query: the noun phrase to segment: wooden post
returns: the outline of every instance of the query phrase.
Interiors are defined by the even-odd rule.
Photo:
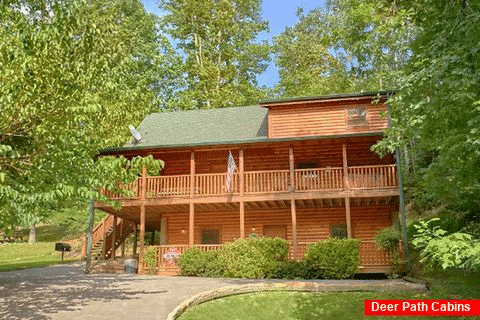
[[[138,268],[140,274],[143,270],[143,257],[145,246],[145,206],[143,202],[143,200],[141,205],[140,222],[140,236],[139,243],[140,241],[139,249],[139,253]]]
[[[244,154],[243,149],[240,149],[239,152],[239,174],[240,192],[240,196],[243,196],[244,194]]]
[[[292,238],[293,246],[293,252],[294,260],[297,261],[298,257],[298,252],[297,233],[297,228],[296,215],[296,211],[295,200],[292,198],[290,202],[291,202],[291,208],[292,228],[292,234],[293,240]]]
[[[145,205],[146,183],[146,168],[144,165],[142,175],[142,190],[141,194],[140,227],[140,242],[139,251],[138,270],[140,274],[143,270],[143,257],[145,246],[145,219],[146,221],[145,212]]]
[[[244,196],[244,153],[243,148],[239,150],[239,174],[240,192],[240,196]],[[245,221],[244,206],[244,202],[242,199],[239,204],[240,210],[240,238],[244,239],[245,237]]]
[[[136,255],[137,254],[138,238],[138,227],[136,223],[134,225],[134,240],[132,252],[132,255]]]
[[[111,242],[112,249],[111,256],[111,260],[115,260],[116,243],[117,223],[117,217],[115,216],[113,216],[113,223],[112,240],[112,244]]]
[[[125,258],[125,231],[124,227],[125,219],[121,218],[120,219],[120,238],[121,242],[120,247],[120,254],[122,259]]]
[[[290,146],[289,149],[289,158],[290,176],[290,192],[294,192],[295,190],[294,185],[295,187],[294,178],[294,151],[292,146]]]
[[[167,243],[167,218],[163,217],[161,219],[160,239],[160,245],[166,245]]]
[[[107,242],[106,244],[107,236],[107,229],[105,224],[107,220],[104,220],[102,223],[102,227],[103,241],[102,246],[103,244],[102,251],[102,260],[105,260],[106,258],[106,251]]]
[[[190,170],[190,198],[194,198],[193,197],[195,193],[195,162],[194,151],[191,151]]]
[[[343,143],[342,148],[343,158],[343,162],[344,180],[344,190],[349,189],[348,174],[348,169],[347,156],[346,147],[346,143]]]
[[[350,197],[346,197],[345,200],[346,216],[347,234],[348,239],[352,238],[351,220],[350,203]]]
[[[245,221],[244,206],[244,202],[242,199],[240,202],[240,238],[244,239],[245,237]]]
[[[193,246],[194,244],[194,204],[191,200],[190,204],[190,208],[189,223],[189,246]]]

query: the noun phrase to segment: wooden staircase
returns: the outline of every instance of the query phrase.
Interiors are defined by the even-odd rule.
[[[110,259],[113,254],[125,240],[128,235],[133,231],[134,224],[128,220],[115,218],[113,215],[109,215],[103,219],[99,225],[92,231],[92,260],[103,260]],[[113,243],[113,238],[115,235],[115,243]]]

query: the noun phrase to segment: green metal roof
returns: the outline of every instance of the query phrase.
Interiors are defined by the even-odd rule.
[[[267,105],[296,101],[322,100],[339,98],[373,96],[390,94],[395,91],[372,92],[331,95],[327,96],[295,98],[279,100],[266,100],[259,103],[262,105],[225,108],[153,113],[145,118],[137,129],[142,137],[142,141],[134,145],[130,142],[121,147],[100,149],[98,154],[112,154],[137,150],[145,150],[159,148],[183,148],[214,145],[245,144],[268,142],[274,142],[332,138],[332,136],[320,136],[268,139]],[[343,138],[359,136],[382,135],[384,132],[373,132],[369,133],[363,133],[336,135],[337,138]]]
[[[169,146],[205,144],[215,144],[227,142],[262,139],[267,138],[267,115],[268,109],[258,106],[246,106],[242,107],[236,107],[201,110],[195,110],[176,112],[153,113],[146,117],[137,129],[140,133],[142,137],[142,141],[135,146],[141,148],[156,146],[168,147]],[[127,143],[123,147],[133,147],[133,143]]]

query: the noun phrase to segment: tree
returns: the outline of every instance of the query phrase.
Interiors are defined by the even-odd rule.
[[[213,108],[256,103],[260,97],[264,97],[264,92],[257,87],[256,76],[264,71],[268,65],[264,62],[269,61],[269,47],[266,42],[258,43],[255,39],[260,32],[267,30],[267,23],[261,20],[260,12],[261,8],[261,0],[203,0],[199,1],[189,0],[162,0],[159,4],[161,9],[167,12],[161,20],[162,30],[173,38],[184,57],[183,65],[183,87],[178,90],[178,97],[169,105],[186,109],[193,108]]]
[[[405,3],[414,11],[413,21],[420,29],[411,47],[412,56],[402,73],[400,79],[399,92],[391,101],[393,127],[387,131],[386,139],[380,146],[384,150],[399,146],[409,153],[404,154],[410,169],[413,200],[422,205],[431,204],[437,205],[442,204],[469,214],[469,220],[480,222],[478,195],[480,191],[480,126],[480,81],[478,75],[480,68],[479,52],[480,48],[480,4],[476,1],[423,1]]]
[[[388,0],[330,0],[325,9],[317,8],[305,15],[301,9],[297,12],[300,21],[294,26],[286,28],[282,34],[275,38],[276,63],[280,70],[280,81],[276,90],[282,95],[290,96],[309,95],[380,90],[394,88],[397,80],[397,74],[411,55],[410,43],[414,35],[414,28],[410,16],[411,12]]]
[[[333,34],[335,21],[331,15],[318,7],[304,16],[302,9],[297,11],[299,21],[295,26],[286,28],[284,32],[274,39],[275,62],[279,69],[279,76],[280,80],[276,88],[279,95],[289,97],[297,96],[320,95],[336,92],[344,92],[348,90],[349,84],[345,61],[341,60],[340,55],[333,49],[336,41]]]
[[[98,187],[102,185],[113,187],[112,179],[132,177],[121,170],[131,168],[139,172],[139,163],[151,165],[158,169],[160,165],[151,159],[130,161],[120,158],[115,159],[107,158],[95,165],[94,156],[99,148],[123,144],[128,136],[128,124],[136,124],[149,112],[155,109],[156,92],[152,89],[155,83],[159,64],[157,31],[155,17],[147,14],[139,0],[93,1],[25,1],[4,1],[0,5],[0,131],[0,214],[2,223],[21,223],[25,226],[33,225],[66,199],[88,199],[98,194]]]

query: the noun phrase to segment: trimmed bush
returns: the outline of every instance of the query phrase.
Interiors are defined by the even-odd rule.
[[[319,241],[308,246],[304,260],[308,269],[317,270],[318,272],[318,276],[328,279],[340,279],[351,278],[358,269],[359,263],[359,247],[360,241],[356,239],[348,239],[328,238],[330,239]]]
[[[257,278],[271,277],[275,272],[280,261],[286,260],[288,253],[288,241],[278,238],[250,238],[246,239],[239,239],[230,243],[226,243],[221,250],[209,251],[204,252],[198,248],[193,247],[188,249],[177,259],[177,263],[181,270],[182,275],[191,276],[214,277]]]
[[[288,253],[288,241],[280,238],[250,238],[246,239],[238,239],[233,242],[225,244],[219,254],[219,262],[225,268],[224,273],[224,277],[245,278],[261,278],[270,277],[275,273],[279,261],[286,260]]]

